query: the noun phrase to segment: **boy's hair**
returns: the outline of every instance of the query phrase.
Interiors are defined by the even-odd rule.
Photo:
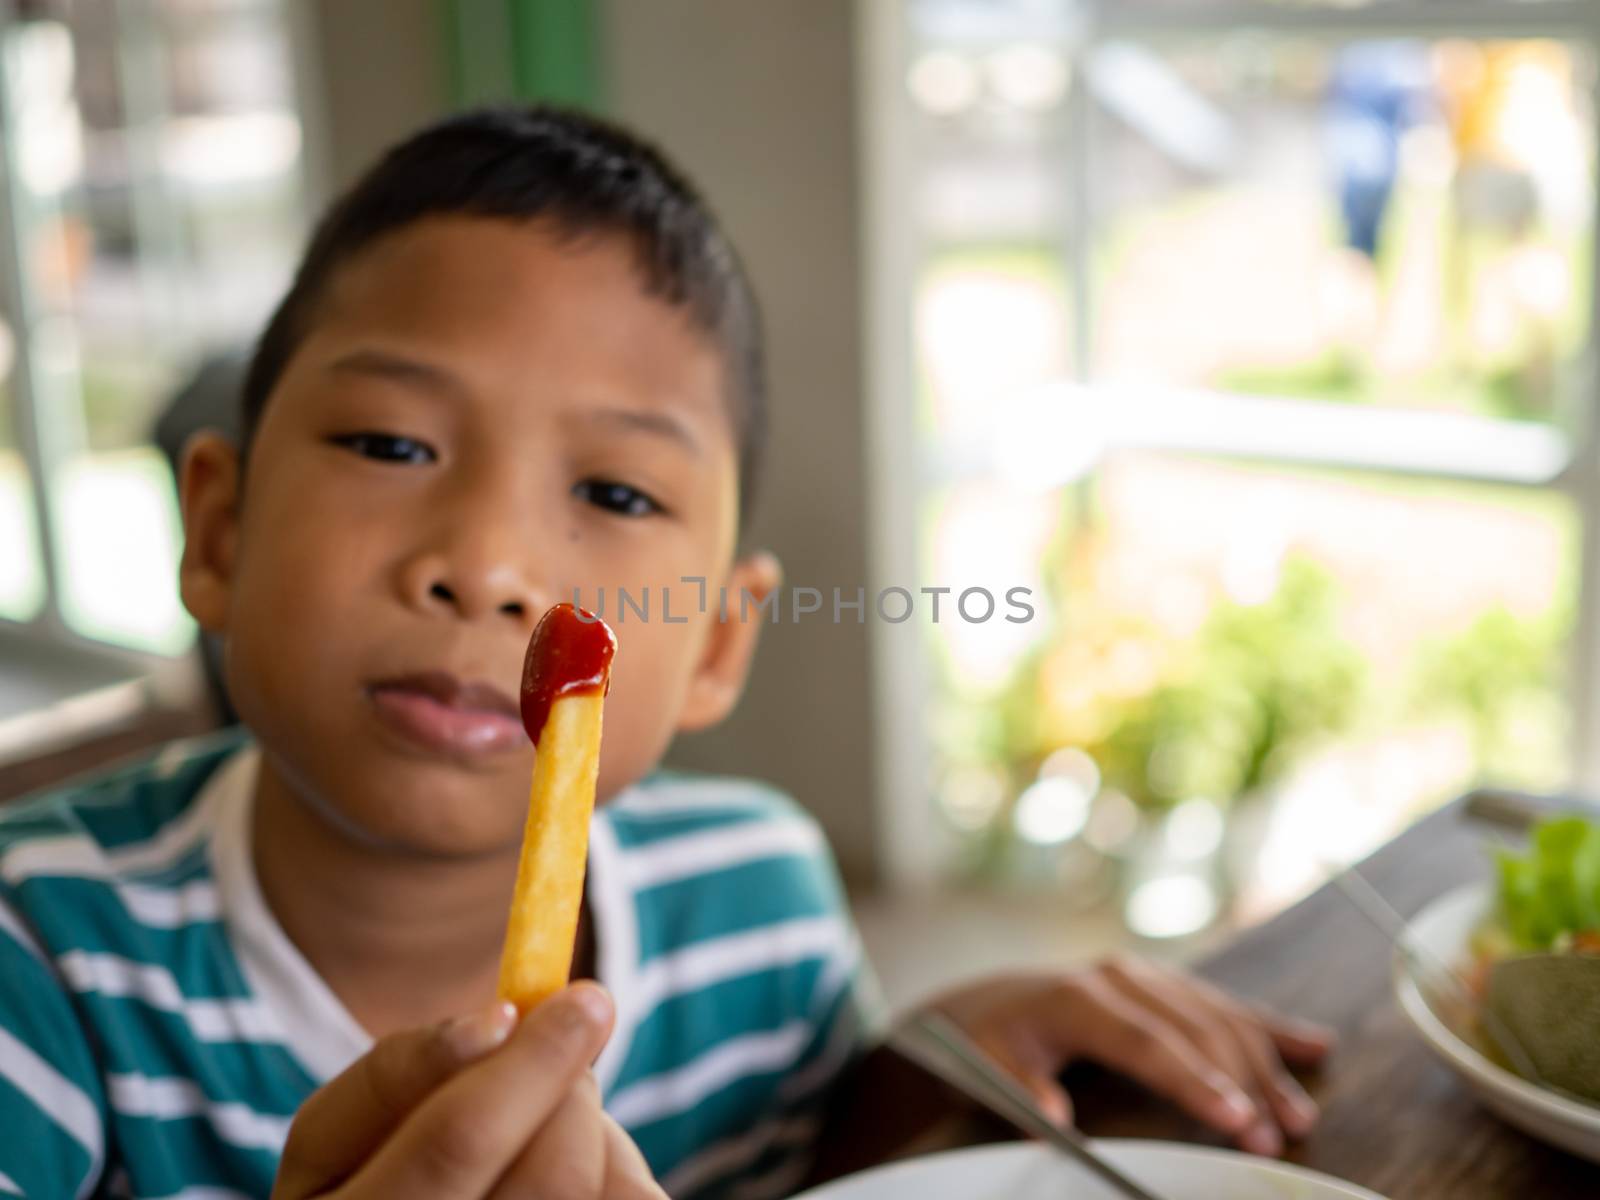
[[[399,143],[337,200],[318,225],[292,283],[257,343],[243,386],[243,440],[246,451],[270,395],[315,318],[317,306],[338,269],[383,236],[429,217],[459,215],[516,221],[548,220],[564,235],[616,234],[631,242],[645,292],[685,311],[695,326],[721,349],[729,388],[728,403],[738,449],[740,528],[745,526],[757,484],[767,431],[763,339],[758,304],[738,256],[699,194],[659,150],[609,122],[571,110],[540,106],[472,111],[446,119]]]

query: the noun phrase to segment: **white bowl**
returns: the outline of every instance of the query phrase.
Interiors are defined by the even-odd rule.
[[[1031,1200],[1123,1200],[1119,1193],[1057,1150],[1035,1143],[1012,1143],[930,1155],[860,1173],[803,1194],[794,1200]],[[1103,1140],[1094,1143],[1096,1149],[1131,1178],[1168,1200],[1384,1200],[1370,1191],[1299,1168],[1230,1151],[1153,1141]]]
[[[1498,1065],[1450,1028],[1431,1008],[1403,958],[1396,956],[1393,979],[1400,1008],[1433,1052],[1460,1077],[1489,1109],[1530,1136],[1600,1163],[1600,1109],[1536,1085]],[[1417,948],[1454,967],[1468,960],[1471,935],[1490,909],[1493,893],[1488,885],[1470,885],[1447,894],[1426,907],[1409,925]]]

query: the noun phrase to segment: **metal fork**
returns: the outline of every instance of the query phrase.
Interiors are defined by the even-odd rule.
[[[1385,934],[1402,957],[1417,983],[1436,997],[1446,996],[1460,1012],[1477,1014],[1485,1030],[1516,1071],[1527,1080],[1549,1087],[1522,1042],[1488,1005],[1480,1004],[1458,971],[1418,943],[1412,935],[1409,924],[1356,868],[1332,871],[1332,881],[1360,913]]]
[[[1001,1119],[1065,1152],[1129,1200],[1162,1200],[1100,1156],[1077,1130],[1057,1124],[1044,1115],[1030,1095],[952,1022],[937,1014],[925,1012],[891,1035],[890,1041],[894,1048]]]

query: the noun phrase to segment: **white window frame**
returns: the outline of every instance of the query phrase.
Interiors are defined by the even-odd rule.
[[[40,356],[38,333],[41,321],[30,282],[21,267],[28,198],[16,180],[6,147],[13,145],[9,90],[0,77],[0,300],[14,321],[16,337],[11,386],[14,432],[30,478],[35,539],[44,583],[41,610],[29,621],[0,618],[0,635],[39,639],[102,656],[139,671],[158,669],[167,656],[126,648],[78,633],[65,620],[61,606],[62,582],[55,531],[59,522],[49,480],[72,450],[70,423],[78,418],[80,396],[71,395],[77,381],[54,382]],[[309,224],[313,197],[321,194],[326,176],[323,109],[316,85],[321,70],[312,17],[303,0],[281,0],[292,63],[295,106],[302,128],[301,174],[304,184],[300,220]],[[151,0],[105,0],[117,6],[118,19],[129,32],[119,47],[122,96],[130,130],[154,125],[166,115],[166,98],[161,77],[163,48],[152,24]],[[132,202],[142,241],[163,239],[163,198],[148,169],[136,172]],[[7,44],[9,31],[17,24],[15,0],[0,0],[0,50]]]
[[[15,343],[10,385],[14,434],[30,480],[33,529],[43,586],[40,610],[28,621],[0,618],[0,661],[13,660],[20,671],[36,672],[47,668],[53,700],[47,707],[22,713],[0,713],[0,761],[42,750],[127,720],[153,704],[192,704],[203,688],[193,654],[170,656],[117,645],[79,633],[66,620],[62,608],[63,580],[56,533],[59,517],[50,481],[75,447],[72,423],[81,419],[81,398],[73,369],[54,373],[40,350],[41,315],[22,265],[30,199],[18,182],[7,147],[14,145],[9,76],[0,75],[0,302],[14,323]],[[290,50],[294,104],[301,127],[301,222],[306,226],[326,186],[326,126],[320,54],[309,0],[280,0]],[[153,127],[165,116],[164,46],[153,23],[152,0],[108,0],[127,34],[119,44],[120,85],[129,129]],[[166,207],[161,185],[149,170],[137,172],[132,203],[142,242],[163,240]],[[19,24],[14,0],[0,0],[0,53],[10,44],[9,32]]]

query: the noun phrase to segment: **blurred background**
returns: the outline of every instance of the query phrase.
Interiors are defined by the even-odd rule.
[[[771,627],[747,702],[725,727],[675,747],[678,764],[771,778],[816,811],[833,838],[890,997],[903,999],[957,971],[1077,957],[1122,944],[1182,959],[1280,908],[1475,783],[1600,791],[1600,475],[1596,475],[1596,106],[1600,8],[1589,0],[562,0],[0,0],[0,796],[13,796],[228,718],[174,590],[178,531],[169,460],[189,430],[232,421],[240,358],[287,281],[311,219],[386,144],[437,114],[482,101],[556,99],[621,118],[662,143],[702,185],[747,258],[768,311],[775,401],[775,460],[756,531],[805,587],[1031,587],[1033,621],[802,622]]]

